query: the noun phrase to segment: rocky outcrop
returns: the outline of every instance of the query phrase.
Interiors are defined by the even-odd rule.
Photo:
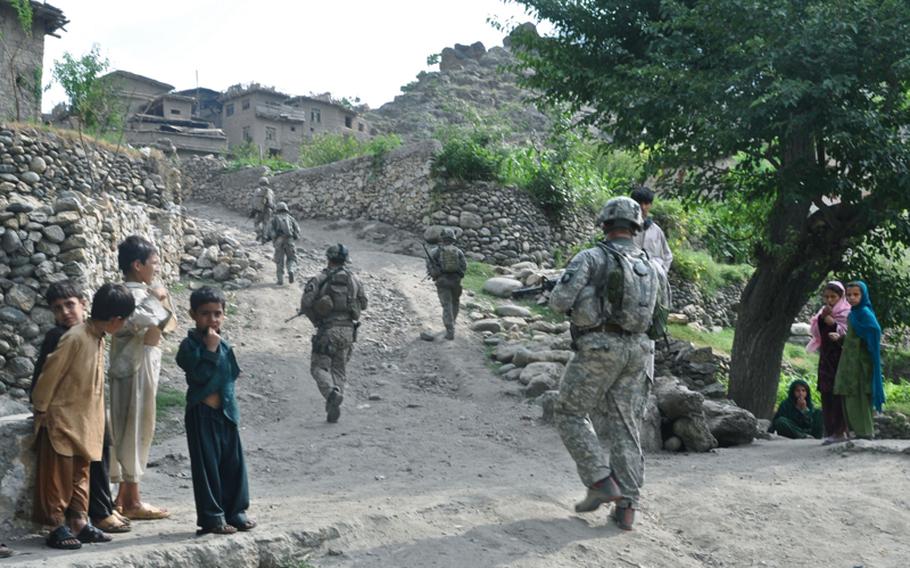
[[[503,47],[495,46],[488,49],[479,41],[469,45],[458,44],[442,49],[439,60],[439,71],[419,72],[415,81],[402,87],[402,94],[375,110],[366,112],[366,118],[378,131],[395,133],[410,141],[430,138],[441,128],[454,125],[470,125],[472,119],[481,123],[514,125],[515,134],[527,138],[543,138],[550,129],[551,120],[529,103],[533,93],[519,86],[516,75],[506,68],[516,63],[515,57],[506,45],[510,42],[505,38]]]

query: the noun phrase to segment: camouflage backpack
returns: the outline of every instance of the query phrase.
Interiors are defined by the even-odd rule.
[[[645,251],[623,251],[609,243],[599,243],[598,247],[615,260],[618,270],[611,271],[600,285],[599,293],[604,302],[610,307],[607,323],[613,323],[630,332],[645,333],[653,340],[665,335],[670,306],[669,289],[664,273],[649,257]]]
[[[349,319],[353,321],[358,321],[362,309],[356,298],[356,288],[350,273],[341,267],[329,272],[310,279],[305,286],[302,298],[300,311],[314,324],[319,324],[334,315],[336,319]]]
[[[273,226],[275,230],[275,237],[283,236],[294,237],[294,233],[293,220],[289,214],[280,214],[273,218]]]
[[[440,248],[439,259],[440,268],[442,273],[459,273],[461,270],[459,259],[458,250],[456,247],[449,245],[445,245]]]

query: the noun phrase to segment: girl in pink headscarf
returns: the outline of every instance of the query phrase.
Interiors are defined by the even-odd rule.
[[[823,417],[826,436],[823,444],[831,444],[847,440],[847,423],[845,418],[843,397],[834,394],[834,381],[841,354],[843,337],[846,333],[848,316],[851,308],[844,297],[845,291],[844,285],[837,281],[827,283],[822,294],[825,304],[810,321],[810,329],[812,338],[807,346],[809,352],[819,351],[818,383],[817,387],[821,395]]]

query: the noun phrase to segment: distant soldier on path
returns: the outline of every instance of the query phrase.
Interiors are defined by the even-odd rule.
[[[326,399],[325,408],[328,423],[336,423],[339,418],[346,380],[346,365],[351,356],[353,345],[356,341],[361,312],[367,309],[367,300],[362,283],[346,266],[348,258],[348,249],[340,243],[327,248],[328,265],[320,274],[307,282],[303,293],[299,312],[307,316],[317,329],[312,339],[311,373],[322,395]]]
[[[467,267],[466,259],[463,251],[454,245],[456,238],[455,230],[447,228],[442,231],[440,239],[441,245],[436,247],[429,252],[426,260],[428,274],[436,284],[437,292],[442,308],[443,321],[446,331],[445,338],[451,340],[455,338],[455,324],[459,311],[462,289],[461,282],[465,275]]]
[[[254,220],[254,225],[257,238],[261,242],[266,242],[267,238],[267,233],[275,207],[273,191],[269,185],[269,179],[262,176],[259,180],[259,185],[254,195],[251,211],[251,216]]]
[[[635,201],[624,196],[608,200],[598,218],[606,236],[603,242],[576,255],[551,293],[550,306],[562,314],[570,311],[574,354],[563,375],[555,408],[555,422],[565,445],[576,464],[579,475],[588,489],[586,497],[574,506],[577,512],[592,512],[604,503],[617,502],[611,518],[623,529],[631,531],[644,475],[644,459],[640,443],[640,427],[653,376],[652,358],[654,343],[649,334],[654,335],[660,319],[669,302],[669,289],[664,271],[634,244],[632,235],[642,227],[641,209]],[[611,444],[609,461],[605,457],[589,416],[598,406],[605,409],[605,425]]]
[[[297,261],[295,241],[299,240],[300,232],[299,225],[290,213],[286,202],[280,202],[276,209],[276,213],[267,229],[265,242],[272,241],[275,251],[273,260],[276,264],[277,284],[283,286],[283,273],[286,265],[289,284],[294,282],[297,266]]]

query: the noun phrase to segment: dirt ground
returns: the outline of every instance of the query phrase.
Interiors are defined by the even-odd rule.
[[[579,516],[571,508],[584,491],[554,428],[540,422],[540,408],[527,404],[514,383],[502,381],[486,367],[482,341],[460,323],[456,341],[420,342],[420,331],[441,329],[438,303],[419,258],[394,254],[318,223],[303,222],[301,274],[313,274],[321,266],[324,247],[339,240],[350,246],[354,269],[363,276],[370,302],[349,371],[349,384],[339,424],[326,424],[323,402],[309,374],[310,323],[301,317],[285,324],[299,303],[300,285],[276,287],[268,247],[252,243],[252,223],[235,213],[209,205],[189,204],[190,213],[212,219],[255,249],[267,266],[262,284],[231,294],[227,330],[244,372],[237,385],[252,498],[251,514],[261,525],[253,532],[232,537],[194,537],[195,519],[185,438],[182,433],[182,409],[174,409],[163,422],[142,489],[145,500],[173,511],[171,520],[134,523],[135,529],[109,544],[87,546],[75,553],[48,552],[37,535],[10,543],[20,553],[0,565],[89,566],[498,567],[795,567],[905,567],[910,565],[910,456],[898,443],[874,442],[832,450],[812,441],[760,441],[748,446],[698,454],[649,454],[643,506],[634,532],[623,532],[607,521],[607,510]],[[170,386],[183,389],[183,379],[172,359],[183,332],[167,340],[164,373]],[[186,304],[187,290],[177,300]]]

